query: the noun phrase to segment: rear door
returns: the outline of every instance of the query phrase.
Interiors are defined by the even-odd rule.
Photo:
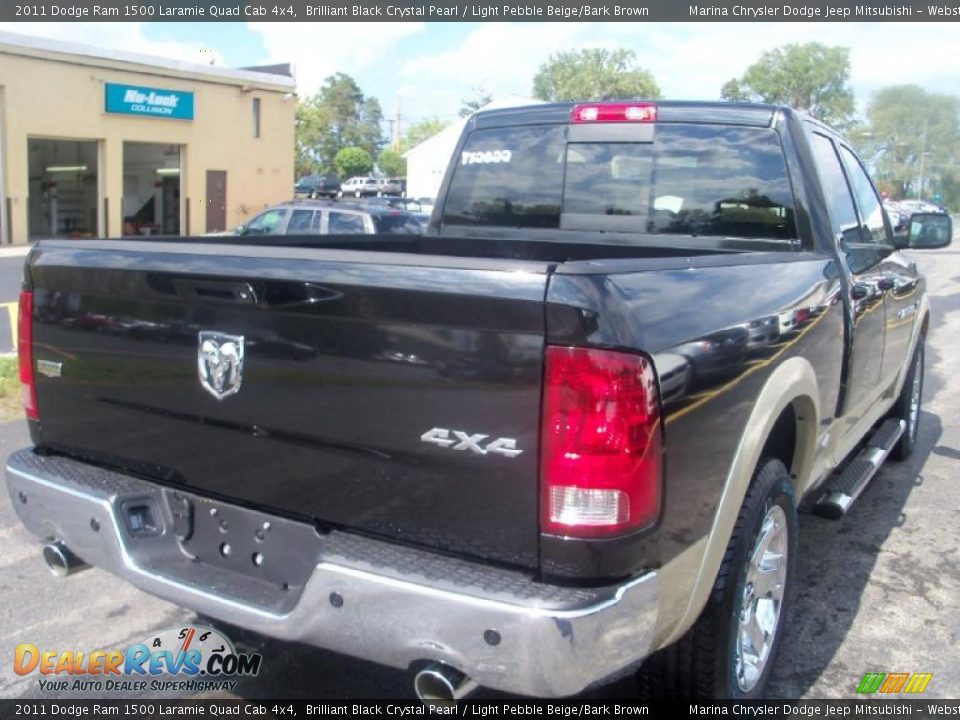
[[[841,146],[841,155],[848,173],[858,207],[861,223],[861,235],[864,242],[871,243],[882,249],[881,274],[880,284],[885,296],[885,342],[881,375],[884,387],[894,382],[901,371],[908,367],[908,355],[921,296],[921,278],[916,266],[894,248],[891,232],[884,220],[881,201],[873,185],[858,159],[849,148]]]
[[[41,442],[45,448],[191,490],[315,521],[321,527],[344,527],[404,542],[510,564],[536,567],[538,527],[538,440],[547,266],[533,263],[240,245],[161,242],[46,242],[33,256],[35,358],[61,366],[59,377],[37,376]]]
[[[851,190],[838,153],[838,149],[832,139],[821,133],[815,132],[810,135],[811,147],[830,215],[834,238],[847,265],[851,276],[850,294],[852,311],[849,328],[850,352],[847,363],[847,384],[842,412],[852,424],[880,398],[880,384],[884,350],[885,324],[883,266],[888,250],[865,237],[861,232],[861,225]]]

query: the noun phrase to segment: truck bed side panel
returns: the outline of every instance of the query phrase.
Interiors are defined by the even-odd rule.
[[[603,275],[556,273],[548,289],[548,343],[638,349],[651,354],[659,377],[665,423],[666,462],[665,501],[660,529],[639,546],[638,564],[664,564],[708,533],[737,447],[761,387],[780,362],[797,354],[809,360],[817,372],[823,421],[829,423],[836,404],[842,363],[843,309],[834,261],[814,255],[784,255],[784,261],[737,264],[734,257],[727,266],[697,267],[696,260],[678,261],[675,269],[665,269],[660,262],[652,270]]]

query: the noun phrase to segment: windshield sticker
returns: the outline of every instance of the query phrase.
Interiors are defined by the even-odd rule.
[[[461,152],[461,165],[482,164],[507,163],[511,161],[512,154],[510,150],[492,150],[490,151],[479,151],[475,152],[465,151]]]

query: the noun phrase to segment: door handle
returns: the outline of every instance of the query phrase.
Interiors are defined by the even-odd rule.
[[[894,278],[888,277],[882,277],[878,280],[877,285],[878,289],[882,291],[888,291],[894,289],[896,286],[896,282]]]
[[[255,290],[249,283],[241,281],[226,281],[182,279],[174,279],[174,285],[182,296],[194,300],[202,300],[227,303],[248,304],[255,304],[259,301]]]

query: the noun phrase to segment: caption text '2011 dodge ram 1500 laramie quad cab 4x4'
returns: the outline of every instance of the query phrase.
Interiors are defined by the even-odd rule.
[[[928,311],[923,278],[897,247],[943,247],[952,233],[948,216],[916,215],[906,238],[894,237],[873,184],[849,146],[827,127],[788,108],[741,104],[629,102],[548,105],[477,113],[468,122],[423,235],[43,241],[29,255],[20,305],[19,354],[33,447],[12,454],[6,468],[11,499],[23,523],[44,542],[47,561],[64,575],[85,562],[109,570],[144,590],[225,622],[414,671],[420,697],[456,697],[478,684],[514,693],[565,696],[638,668],[642,693],[699,697],[758,697],[769,677],[796,578],[797,509],[842,516],[886,456],[906,457],[916,442]]]

